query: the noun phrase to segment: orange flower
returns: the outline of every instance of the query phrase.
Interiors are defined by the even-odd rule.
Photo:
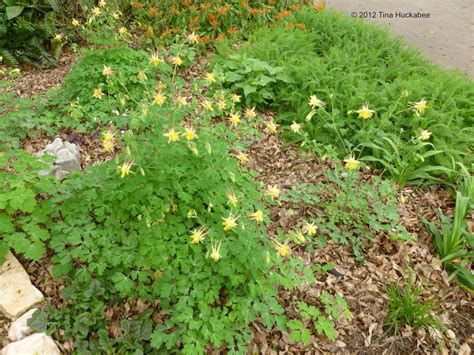
[[[259,14],[259,10],[255,8],[251,8],[250,10],[250,14],[253,15],[257,15]]]
[[[158,9],[156,6],[151,6],[148,12],[150,16],[154,16],[158,15],[160,11]]]
[[[325,4],[324,2],[318,1],[318,2],[315,6],[316,9],[319,10],[324,10],[325,8]]]
[[[295,11],[300,9],[300,6],[297,4],[292,4],[291,6],[292,10],[296,10]]]
[[[305,29],[305,25],[302,23],[298,23],[296,26],[298,29],[303,30]]]
[[[244,0],[242,0],[241,4],[243,8],[244,7],[245,8],[249,7],[248,1]]]
[[[143,9],[143,4],[139,2],[136,2],[133,4],[133,8],[137,10],[141,9],[142,7]]]
[[[182,3],[183,7],[187,7],[191,5],[192,3],[192,1],[190,0],[183,0]]]

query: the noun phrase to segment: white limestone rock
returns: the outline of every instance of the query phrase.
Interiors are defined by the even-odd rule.
[[[43,302],[44,298],[42,294],[38,289],[34,287],[30,280],[28,275],[22,266],[10,251],[9,251],[4,262],[0,267],[0,311],[7,317],[14,320],[39,303]]]
[[[42,151],[37,154],[39,156],[46,154],[52,155],[56,158],[51,169],[47,171],[40,172],[40,175],[52,175],[60,179],[64,179],[70,172],[81,170],[81,162],[80,150],[78,146],[67,142],[62,142],[61,138],[56,138],[53,142],[47,145]]]
[[[44,333],[36,333],[25,338],[19,341],[11,343],[4,348],[0,353],[2,355],[59,355],[61,354],[56,344],[52,338],[48,336]]]
[[[12,341],[18,341],[24,338],[32,333],[32,330],[28,327],[27,322],[32,316],[35,311],[39,309],[33,308],[14,321],[10,326],[8,334],[8,338]]]

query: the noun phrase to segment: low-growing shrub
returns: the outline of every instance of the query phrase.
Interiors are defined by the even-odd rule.
[[[69,179],[62,184],[63,193],[50,200],[59,207],[52,215],[54,222],[48,225],[53,235],[49,245],[53,250],[54,275],[66,281],[67,287],[62,291],[63,305],[56,310],[50,309],[36,315],[32,323],[41,328],[42,319],[48,318],[48,332],[63,328],[65,338],[74,338],[76,351],[103,351],[120,348],[120,339],[109,338],[107,321],[100,315],[115,304],[139,299],[150,307],[150,311],[141,318],[132,318],[136,333],[127,335],[138,341],[141,351],[181,351],[192,354],[203,353],[207,344],[241,352],[252,337],[248,323],[259,317],[265,326],[284,325],[283,310],[276,298],[277,286],[284,281],[290,289],[295,284],[289,275],[281,275],[271,268],[279,260],[265,233],[266,211],[263,205],[263,193],[251,176],[240,169],[237,162],[229,153],[231,146],[220,137],[228,135],[226,127],[201,129],[185,126],[171,116],[155,117],[154,131],[137,135],[127,132],[121,144],[118,136],[110,137],[116,145],[122,144],[124,153],[115,160],[92,168],[83,177]],[[150,332],[152,313],[154,330]]]
[[[158,59],[154,66],[150,61],[150,55],[143,51],[138,51],[124,47],[91,51],[78,61],[66,77],[61,89],[49,103],[53,108],[57,107],[62,116],[62,120],[56,120],[56,124],[83,130],[105,122],[112,121],[118,126],[124,126],[128,120],[127,115],[129,111],[136,109],[143,99],[147,98],[152,99],[152,95],[155,88],[157,74],[166,83],[171,75],[172,67],[162,60]]]

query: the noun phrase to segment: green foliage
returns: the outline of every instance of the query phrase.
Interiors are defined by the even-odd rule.
[[[297,303],[300,319],[293,319],[287,322],[287,326],[291,331],[290,336],[293,342],[301,342],[305,345],[309,344],[312,330],[321,335],[325,335],[329,339],[333,341],[336,339],[335,326],[335,322],[343,317],[350,318],[353,316],[349,310],[347,303],[341,295],[332,296],[327,291],[323,291],[320,296],[320,300],[323,306],[324,311],[322,311],[315,306],[306,304],[303,300]],[[306,328],[310,325],[310,329]]]
[[[467,214],[471,211],[470,207],[471,201],[469,196],[464,196],[459,190],[456,194],[456,205],[455,209],[454,220],[444,215],[439,210],[437,213],[441,223],[440,229],[435,222],[428,221],[422,217],[421,218],[434,238],[434,242],[438,255],[443,259],[441,260],[448,271],[452,273],[452,277],[456,276],[463,286],[474,291],[474,276],[470,270],[474,261],[474,237],[468,228],[466,218]],[[465,178],[465,181],[471,180],[473,176]]]
[[[172,70],[164,61],[156,68],[149,63],[149,55],[145,52],[124,47],[91,51],[78,61],[66,77],[61,91],[48,103],[57,108],[62,116],[62,120],[56,119],[56,124],[68,127],[73,127],[81,131],[112,120],[117,126],[124,126],[128,121],[126,112],[136,109],[139,103],[146,97],[151,97],[156,81],[155,77],[159,69],[165,84]],[[108,76],[103,74],[106,66],[112,70],[112,75]],[[93,96],[95,90],[100,90],[100,99]],[[145,75],[142,79],[138,76],[140,72]]]
[[[56,191],[53,177],[41,177],[37,174],[48,165],[22,150],[7,150],[6,152],[0,151],[0,185],[2,189],[0,195],[0,265],[9,247],[16,252],[24,254],[28,258],[34,260],[40,259],[46,251],[46,244],[50,237],[49,232],[44,226],[48,220],[48,216],[52,206],[46,197]]]
[[[374,177],[369,181],[360,178],[358,172],[345,170],[337,166],[335,170],[325,170],[325,182],[317,184],[301,184],[288,192],[287,196],[281,198],[294,203],[303,203],[312,206],[315,210],[313,214],[317,216],[313,221],[318,227],[318,234],[320,243],[329,238],[338,243],[347,244],[352,244],[355,255],[359,261],[363,261],[363,250],[374,236],[382,232],[387,234],[391,237],[404,240],[411,239],[404,227],[400,225],[400,218],[397,208],[397,191],[393,184],[379,177]]]
[[[8,65],[15,66],[22,62],[34,65],[39,65],[35,62],[40,59],[40,64],[45,65],[50,65],[54,63],[61,50],[61,42],[50,38],[56,34],[56,22],[58,17],[63,11],[62,5],[56,0],[36,0],[32,1],[12,0],[5,0],[0,3],[0,54]]]
[[[435,307],[433,303],[429,300],[419,300],[423,290],[415,287],[412,278],[408,278],[403,288],[397,284],[390,284],[388,291],[389,300],[387,324],[394,333],[398,335],[403,325],[408,325],[412,327],[432,327],[436,329],[442,329],[444,324],[434,315]]]
[[[66,281],[62,307],[45,311],[52,322],[48,332],[67,328],[66,336],[76,339],[75,346],[78,352],[125,349],[106,334],[106,326],[101,315],[104,308],[138,298],[150,304],[159,298],[158,310],[164,313],[149,337],[133,334],[135,341],[125,346],[129,351],[138,341],[146,352],[150,345],[159,352],[180,350],[185,353],[202,353],[207,345],[243,351],[252,336],[247,324],[259,317],[267,327],[284,323],[282,316],[283,309],[277,302],[277,285],[284,282],[288,287],[295,287],[293,269],[284,268],[281,275],[271,270],[274,264],[280,264],[265,234],[264,226],[246,217],[256,210],[266,211],[262,204],[262,194],[250,175],[240,170],[234,158],[229,155],[231,147],[219,137],[229,136],[229,129],[223,125],[215,128],[206,126],[197,131],[197,139],[172,141],[162,136],[172,128],[181,131],[174,115],[154,115],[154,124],[150,131],[139,134],[126,133],[122,144],[127,147],[118,159],[89,169],[88,174],[70,178],[62,183],[62,194],[51,198],[51,203],[58,206],[52,217],[53,223],[48,224],[52,236],[49,245],[53,251],[54,275]],[[207,233],[202,243],[192,244],[191,234],[202,227]],[[223,219],[232,216],[238,216],[236,229],[224,230]],[[229,204],[227,195],[231,191],[238,197],[237,207]],[[124,170],[130,162],[130,172]]]
[[[222,79],[222,83],[223,87],[241,95],[245,98],[245,102],[247,106],[252,106],[266,104],[271,104],[275,99],[274,92],[277,91],[274,87],[284,85],[290,81],[288,77],[283,73],[284,67],[274,67],[263,61],[256,59],[240,55],[231,55],[217,62],[213,67],[213,72],[218,74]]]
[[[314,141],[312,147],[321,155],[327,153],[327,147],[335,147],[340,158],[352,154],[371,161],[402,184],[411,180],[439,178],[454,182],[457,175],[452,172],[454,159],[469,166],[472,162],[474,142],[473,112],[474,83],[465,76],[444,70],[426,61],[415,50],[407,48],[401,40],[391,38],[387,32],[364,21],[351,19],[341,13],[304,9],[293,14],[280,25],[255,31],[248,42],[237,48],[231,45],[220,46],[218,53],[224,59],[230,55],[239,55],[264,61],[272,66],[285,68],[283,72],[292,80],[287,85],[274,87],[272,108],[279,112],[278,119],[288,125],[295,121],[301,124],[309,139]],[[308,117],[312,110],[308,103],[312,94],[328,104],[325,109],[318,108]],[[371,118],[363,119],[354,111],[361,109],[366,102],[374,113]],[[420,102],[424,97],[428,107],[418,113],[413,107],[413,102]],[[423,145],[417,140],[422,130],[430,131],[432,135]],[[302,23],[305,29],[290,29],[288,23]],[[301,141],[304,137],[291,133],[287,136],[293,141]]]

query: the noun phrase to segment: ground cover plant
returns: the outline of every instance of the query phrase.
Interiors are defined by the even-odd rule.
[[[302,135],[291,131],[289,126],[294,122],[306,133],[309,140],[315,143],[311,146],[321,155],[332,151],[333,146],[339,157],[355,156],[379,168],[402,185],[410,181],[442,178],[453,183],[457,177],[454,161],[461,161],[469,165],[472,161],[473,138],[472,125],[473,110],[471,103],[474,92],[474,83],[461,75],[447,72],[429,63],[414,50],[405,48],[403,42],[389,37],[388,33],[360,21],[353,21],[340,14],[330,11],[318,12],[307,8],[296,12],[275,26],[257,30],[247,43],[241,44],[235,54],[235,45],[222,46],[214,65],[218,68],[234,61],[230,54],[262,61],[273,67],[283,68],[282,72],[292,80],[272,86],[269,95],[273,98],[269,103],[279,114],[277,118],[288,127],[288,134],[293,142],[304,141]],[[236,69],[229,68],[225,76],[235,77]],[[249,77],[244,77],[232,83],[243,85]]]
[[[250,353],[367,352],[465,351],[471,327],[460,314],[469,316],[472,287],[472,209],[473,205],[472,156],[472,81],[437,68],[378,29],[317,6],[305,6],[305,1],[181,1],[116,1],[87,1],[71,6],[75,17],[55,22],[58,45],[75,42],[70,49],[80,57],[59,86],[39,96],[20,99],[13,90],[0,96],[0,261],[10,249],[26,267],[35,285],[48,297],[28,323],[32,330],[53,336],[64,353],[86,354],[105,353]],[[56,136],[81,145],[83,170],[59,181],[46,174],[54,158],[34,155]],[[8,68],[2,87],[14,86],[22,71]],[[442,183],[445,187],[402,187],[415,181],[422,185]],[[212,46],[227,39],[214,56]],[[0,316],[0,346],[4,346],[2,320]],[[407,344],[397,348],[399,340],[407,338]]]

